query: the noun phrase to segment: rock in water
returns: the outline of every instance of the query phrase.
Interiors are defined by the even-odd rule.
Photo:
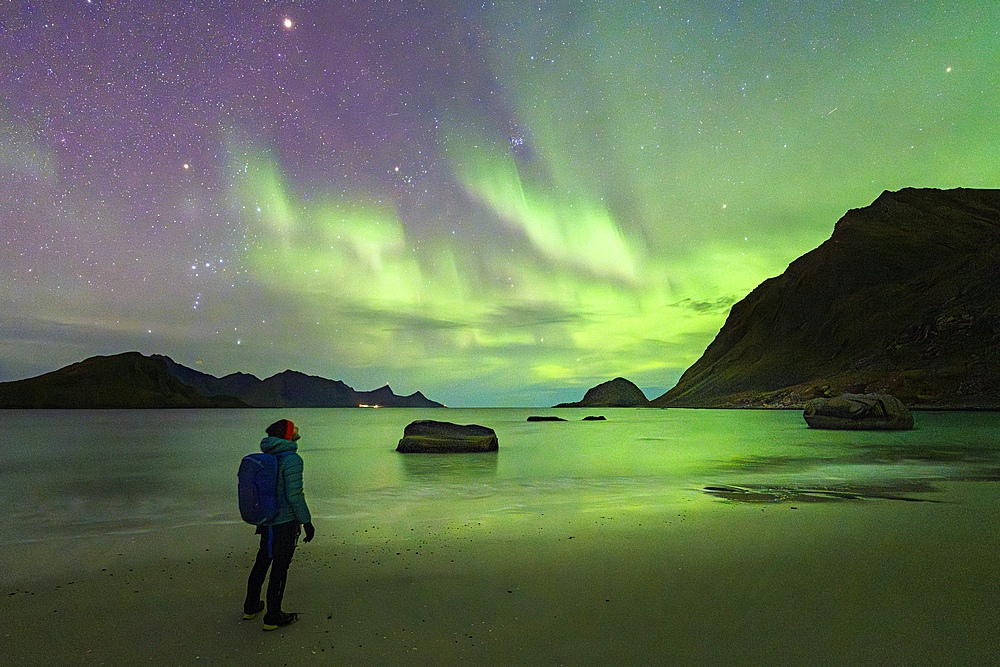
[[[819,398],[808,401],[803,416],[810,428],[845,430],[908,430],[913,428],[914,422],[913,416],[900,400],[890,395],[869,393],[871,394],[846,394],[833,398]]]
[[[405,427],[403,437],[399,442],[396,451],[404,453],[434,453],[489,452],[498,451],[498,440],[494,429],[478,425],[459,425],[454,423],[431,420],[418,420]]]

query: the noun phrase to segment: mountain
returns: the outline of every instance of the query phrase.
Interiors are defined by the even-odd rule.
[[[837,223],[829,240],[790,264],[783,274],[765,281],[732,308],[726,322],[703,356],[683,374],[676,386],[651,402],[655,407],[800,407],[810,398],[848,393],[878,392],[892,394],[912,408],[1000,409],[1000,190],[905,189],[898,192],[885,192],[868,207],[849,211]]]
[[[565,407],[648,407],[650,402],[638,386],[625,378],[619,377],[589,389],[581,401],[572,403],[564,403],[554,406],[558,408]]]
[[[202,408],[247,407],[245,403],[231,396],[207,396],[171,375],[164,361],[143,356],[135,351],[111,356],[97,356],[37,377],[11,382],[0,383],[0,408]]]
[[[386,385],[373,391],[359,392],[342,382],[304,374],[296,371],[287,370],[257,383],[237,395],[253,407],[358,407],[363,405],[385,407],[445,407],[441,404],[431,401],[419,392],[406,396],[398,396]]]
[[[343,383],[289,370],[263,380],[249,374],[237,373],[218,378],[178,364],[168,357],[160,355],[144,356],[136,351],[110,356],[97,356],[38,377],[0,384],[0,408],[179,408],[284,407],[358,407],[362,405],[377,405],[381,407],[445,407],[417,393],[407,396],[396,396],[388,385],[372,391],[358,392]]]
[[[225,395],[238,396],[248,391],[262,380],[253,375],[242,373],[233,373],[220,378],[178,364],[168,356],[153,354],[150,358],[163,360],[171,374],[185,384],[197,389],[206,395],[211,396]]]
[[[288,370],[262,380],[253,375],[242,373],[235,373],[219,378],[178,364],[170,358],[162,355],[152,355],[165,362],[174,376],[208,396],[229,395],[236,396],[251,407],[358,407],[362,405],[376,405],[382,407],[445,407],[441,404],[428,400],[420,391],[408,396],[396,396],[388,385],[372,391],[358,392],[340,380],[332,380]]]

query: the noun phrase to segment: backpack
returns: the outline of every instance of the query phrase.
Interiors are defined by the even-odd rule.
[[[274,518],[277,512],[277,479],[279,458],[291,452],[284,452],[277,455],[262,452],[245,455],[242,460],[238,472],[238,487],[239,507],[242,519],[246,522],[255,525],[265,524]]]

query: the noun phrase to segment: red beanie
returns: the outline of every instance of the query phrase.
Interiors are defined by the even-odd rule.
[[[295,424],[290,420],[282,419],[269,426],[266,430],[267,434],[273,437],[281,438],[287,440],[291,440],[295,430]]]

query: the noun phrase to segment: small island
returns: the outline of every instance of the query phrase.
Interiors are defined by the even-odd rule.
[[[582,407],[648,407],[650,402],[640,388],[625,378],[619,377],[596,386],[588,390],[581,401],[577,402],[559,404],[553,407],[559,408]]]

